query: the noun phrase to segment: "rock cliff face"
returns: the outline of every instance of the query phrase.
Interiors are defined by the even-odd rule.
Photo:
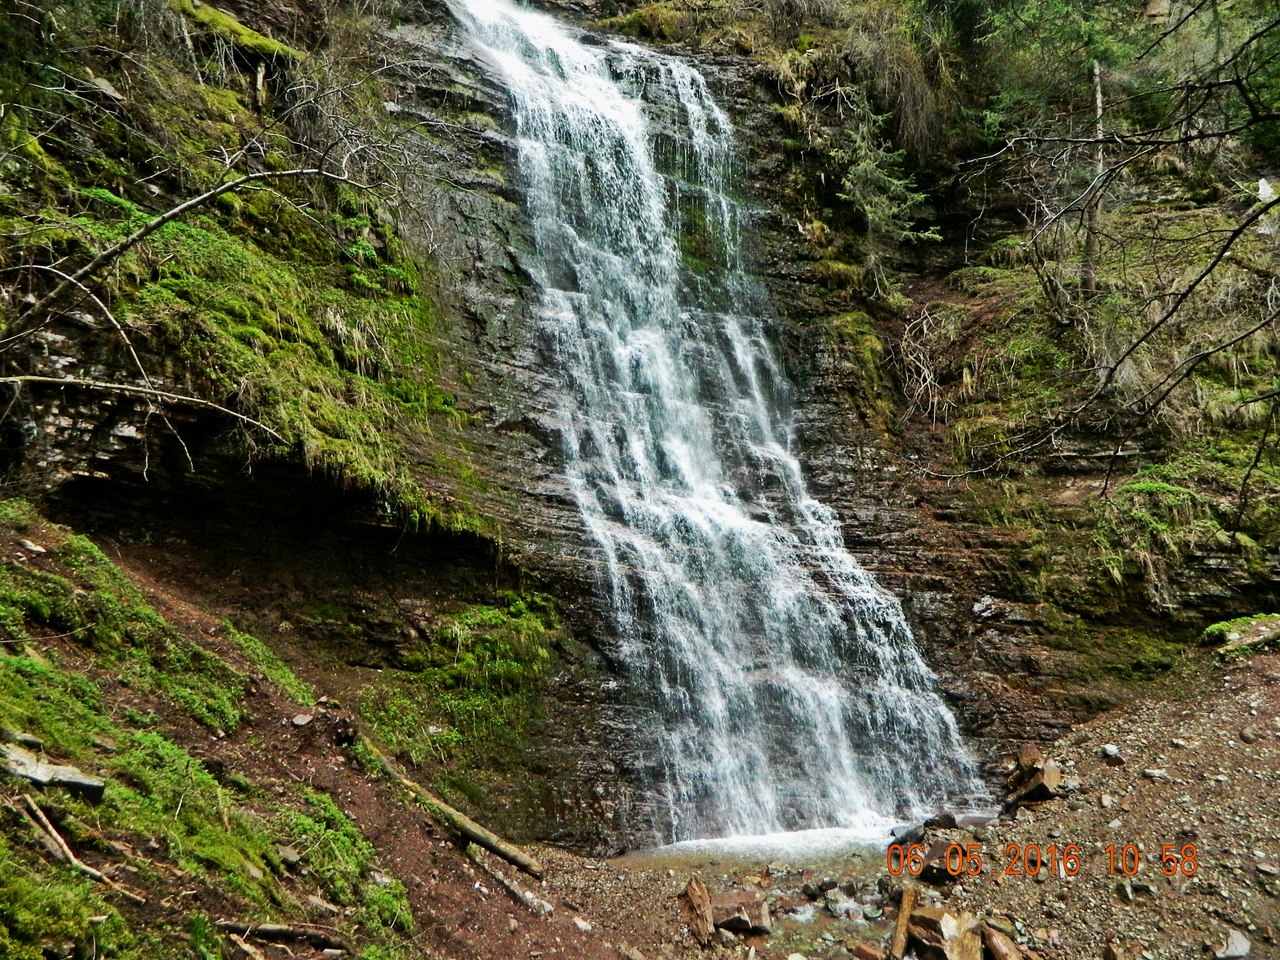
[[[42,390],[6,415],[1,443],[9,474],[48,493],[54,514],[116,542],[123,555],[184,587],[198,601],[278,642],[323,683],[347,669],[393,667],[428,610],[451,599],[486,601],[501,589],[531,587],[558,597],[560,615],[578,642],[565,644],[542,697],[546,711],[501,787],[469,799],[478,816],[517,837],[533,835],[592,850],[616,849],[646,836],[645,802],[627,779],[639,759],[620,680],[627,668],[617,660],[592,572],[593,551],[558,467],[547,363],[529,326],[531,238],[513,160],[507,99],[456,31],[445,5],[434,1],[384,31],[384,110],[430,123],[437,149],[425,166],[429,200],[402,221],[422,259],[433,265],[432,294],[440,321],[431,338],[459,415],[434,431],[406,426],[404,438],[417,482],[440,503],[460,503],[487,523],[477,530],[409,529],[388,521],[377,498],[313,475],[286,457],[244,468],[253,433],[228,434],[224,415],[205,407],[153,408],[144,395],[83,389]],[[1007,738],[1046,737],[1123,696],[1124,684],[1089,656],[1062,644],[1064,606],[1045,602],[1026,586],[1030,553],[1040,535],[1025,524],[990,520],[999,485],[982,477],[949,484],[917,469],[941,450],[929,423],[912,422],[897,393],[891,353],[899,319],[867,314],[835,293],[805,232],[810,214],[784,185],[791,161],[776,148],[784,133],[771,106],[775,93],[746,57],[699,54],[698,61],[740,128],[744,190],[758,202],[751,253],[777,307],[775,338],[798,389],[796,439],[814,494],[837,510],[857,557],[903,598],[932,664],[967,728],[994,748]],[[1227,551],[1193,558],[1177,575],[1165,610],[1152,610],[1132,583],[1088,595],[1066,613],[1077,631],[1152,630],[1172,610],[1173,634],[1192,635],[1207,621],[1277,602],[1279,560],[1247,576]],[[27,375],[64,376],[203,395],[199,368],[143,341],[138,346],[150,379],[136,377],[111,325],[94,310],[76,310],[32,336],[19,366]],[[1035,471],[1035,494],[1069,512],[1078,493],[1096,488],[1107,466],[1099,446]],[[248,7],[232,9],[255,27],[305,32],[287,7],[269,5],[271,17]],[[572,19],[609,13],[601,4],[546,3]],[[321,606],[341,608],[339,617],[311,616]]]

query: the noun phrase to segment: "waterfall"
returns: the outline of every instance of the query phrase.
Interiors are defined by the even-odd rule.
[[[883,832],[887,818],[982,793],[954,721],[917,649],[899,602],[862,569],[845,547],[834,512],[809,496],[791,446],[788,386],[763,332],[770,305],[740,261],[741,204],[732,196],[732,126],[697,71],[682,61],[621,42],[583,42],[552,18],[503,0],[450,0],[456,18],[510,93],[522,176],[540,260],[538,320],[560,383],[564,470],[601,560],[599,574],[628,669],[628,683],[647,711],[637,735],[652,739],[648,785],[660,798],[659,829],[667,840],[761,834],[822,827]]]

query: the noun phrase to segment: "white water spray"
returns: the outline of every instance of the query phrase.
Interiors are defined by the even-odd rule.
[[[786,385],[762,332],[767,303],[740,263],[739,206],[730,196],[731,126],[695,69],[680,61],[623,43],[583,44],[552,18],[502,0],[451,0],[457,18],[511,93],[519,155],[541,266],[539,312],[562,386],[563,453],[568,482],[604,559],[601,577],[635,690],[652,713],[639,729],[653,740],[648,784],[663,797],[664,841],[820,828],[880,832],[894,814],[981,795],[971,762],[895,598],[878,585],[845,548],[834,513],[808,495],[791,444]]]

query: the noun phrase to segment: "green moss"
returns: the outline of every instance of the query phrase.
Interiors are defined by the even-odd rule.
[[[301,705],[310,706],[316,703],[315,693],[307,684],[300,680],[286,664],[264,643],[255,637],[237,630],[229,623],[224,621],[224,629],[228,637],[251,664],[260,670],[265,677]]]
[[[96,653],[103,664],[112,666],[127,682],[170,698],[196,720],[212,729],[233,730],[242,719],[246,677],[214,655],[189,643],[148,604],[139,589],[86,538],[46,526],[38,528],[58,572],[29,564],[0,566],[0,624],[18,641],[46,631],[73,638]],[[9,504],[3,511],[23,521],[27,532],[37,529],[29,505]]]
[[[1280,614],[1270,613],[1262,613],[1218,622],[1206,627],[1201,636],[1201,641],[1206,644],[1214,645],[1231,644],[1238,653],[1253,652],[1265,646],[1280,644]]]
[[[80,948],[79,956],[107,957],[138,956],[132,949],[136,941],[128,931],[119,913],[102,898],[92,882],[82,874],[69,868],[51,866],[18,853],[4,836],[0,834],[0,955],[10,960],[49,960],[49,948],[70,944]]]
[[[171,8],[206,27],[219,37],[243,52],[262,58],[288,61],[301,59],[304,55],[301,51],[267,37],[247,27],[233,17],[209,5],[191,0],[168,0]]]
[[[525,737],[541,722],[544,680],[552,664],[552,649],[566,640],[552,604],[542,595],[504,593],[496,604],[471,604],[434,617],[428,636],[402,656],[403,671],[386,670],[361,691],[357,710],[376,741],[414,764],[433,768],[445,792],[477,799],[489,783],[520,770]]]

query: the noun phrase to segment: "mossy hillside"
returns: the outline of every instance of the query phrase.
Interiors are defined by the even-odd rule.
[[[36,658],[0,655],[0,724],[41,737],[51,757],[72,760],[107,780],[105,799],[97,805],[55,790],[40,801],[73,848],[119,855],[119,842],[150,854],[244,902],[245,913],[265,918],[299,912],[303,892],[287,881],[275,845],[284,842],[304,851],[321,894],[337,905],[352,907],[361,935],[381,949],[412,931],[412,916],[399,881],[373,870],[374,850],[330,797],[300,788],[269,794],[240,777],[215,778],[205,766],[175,743],[145,726],[133,729],[105,718],[101,692],[92,681]],[[0,928],[19,943],[41,945],[60,937],[88,948],[96,941],[100,956],[142,957],[189,924],[192,917],[178,910],[158,924],[151,918],[137,934],[127,908],[66,869],[48,865],[25,846],[0,842],[0,889],[7,908],[0,908]],[[139,859],[133,863],[142,882],[160,882],[164,866]],[[25,902],[32,883],[47,891],[39,910]],[[151,718],[139,714],[135,722],[147,724]],[[187,955],[166,950],[160,956]]]
[[[65,636],[85,646],[102,666],[115,670],[129,684],[167,698],[198,722],[214,730],[233,731],[242,720],[247,676],[207,651],[193,645],[150,607],[137,589],[86,539],[47,527],[40,530],[49,554],[39,563],[17,563],[0,566],[0,628],[7,634],[9,644],[18,648],[43,634]]]
[[[555,666],[558,650],[570,641],[549,598],[535,593],[519,594],[507,591],[490,603],[450,605],[435,611],[419,629],[419,639],[402,651],[399,670],[385,670],[359,694],[358,712],[376,741],[412,764],[433,772],[438,786],[448,794],[479,802],[487,791],[521,789],[520,779],[529,759],[523,752],[545,715],[546,681]]]
[[[250,455],[297,458],[341,484],[375,493],[386,510],[450,529],[494,533],[445,465],[412,462],[408,447],[453,438],[467,425],[445,380],[447,330],[430,294],[433,284],[399,238],[377,193],[325,182],[278,182],[228,194],[165,227],[116,262],[95,291],[121,322],[152,377],[171,376],[200,395],[242,411],[277,432],[242,431],[243,446]],[[0,228],[16,238],[0,256],[4,267],[84,261],[169,206],[243,170],[222,166],[250,138],[261,147],[260,166],[279,171],[298,164],[293,137],[244,93],[244,78],[232,63],[216,70],[166,46],[159,30],[128,59],[103,60],[91,50],[73,58],[80,37],[59,35],[69,49],[49,50],[50,66],[81,77],[90,69],[128,94],[105,111],[72,96],[48,101],[37,76],[17,74],[5,86],[14,93],[15,109],[7,113],[6,141],[20,145],[6,154],[0,171],[11,190],[0,199]],[[76,14],[100,41],[121,23],[93,7]],[[102,347],[123,378],[141,376],[117,337]],[[65,120],[45,128],[35,121],[46,110],[61,112]],[[113,35],[112,42],[127,48],[132,40]],[[37,46],[50,42],[38,33],[29,38]]]
[[[374,850],[330,797],[298,787],[265,791],[239,775],[217,776],[161,731],[169,717],[184,713],[211,726],[245,719],[243,713],[229,713],[229,698],[243,702],[245,674],[210,651],[197,648],[147,606],[134,586],[85,540],[43,523],[28,503],[0,502],[0,533],[11,551],[15,534],[46,547],[47,553],[1,567],[4,644],[0,649],[0,726],[40,737],[49,756],[101,775],[108,783],[103,801],[97,805],[55,789],[39,800],[74,849],[129,858],[139,884],[168,883],[166,871],[175,868],[243,902],[242,912],[263,918],[300,913],[304,890],[287,875],[274,848],[278,842],[303,850],[321,896],[353,910],[353,922],[374,957],[395,957],[413,918],[400,882],[374,868]],[[130,906],[63,868],[48,864],[35,853],[18,822],[6,820],[6,837],[0,844],[0,941],[14,957],[39,957],[47,944],[70,942],[101,957],[188,956],[173,946],[175,934],[199,925],[198,918],[177,908],[159,921],[133,916]],[[300,699],[312,695],[258,640],[228,628],[233,644],[273,682]],[[93,675],[112,675],[131,689],[148,693],[162,714],[121,707]],[[167,655],[155,657],[155,645],[164,643]],[[31,570],[34,559],[47,569]],[[146,858],[128,852],[147,849]],[[15,781],[13,790],[31,790]]]

